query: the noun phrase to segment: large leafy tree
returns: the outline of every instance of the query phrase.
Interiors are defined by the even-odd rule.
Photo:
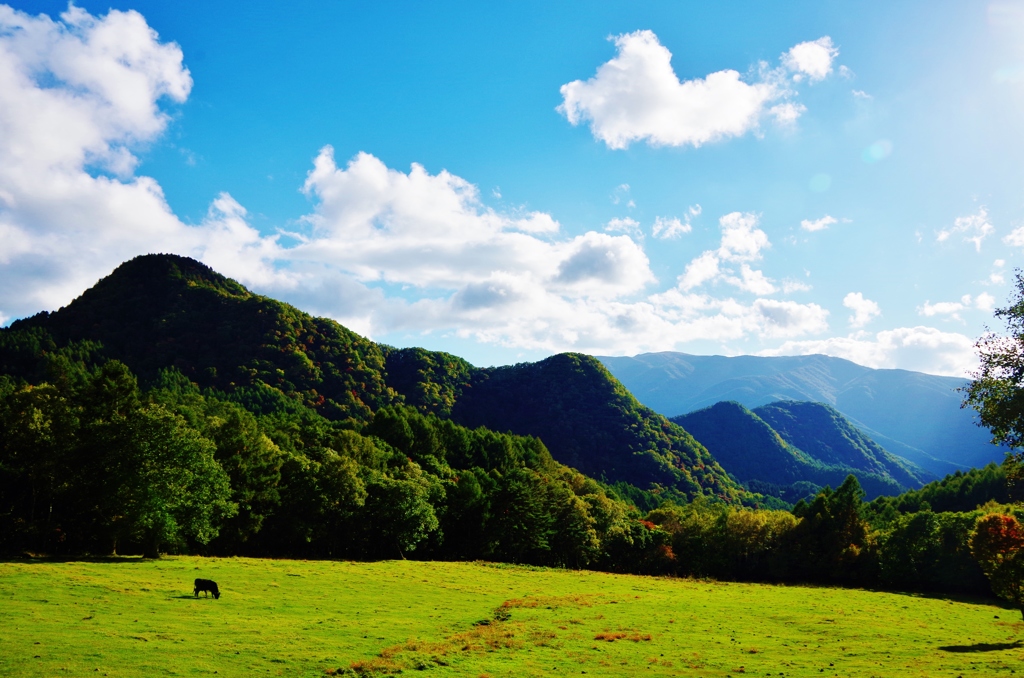
[[[1024,448],[1024,272],[1018,270],[1016,274],[1016,288],[1010,299],[1010,305],[995,310],[995,317],[1004,321],[1006,326],[1006,335],[988,331],[976,342],[980,360],[980,365],[973,375],[972,381],[965,389],[964,405],[973,407],[978,411],[981,423],[992,431],[994,442],[1008,445],[1012,448]]]
[[[972,553],[989,579],[993,592],[1015,604],[1024,616],[1024,528],[1012,515],[990,514],[979,519],[970,543]]]
[[[169,411],[160,404],[141,404],[136,378],[122,362],[110,361],[97,370],[86,394],[88,422],[83,433],[86,465],[85,483],[91,486],[97,512],[114,544],[126,542],[142,543],[147,556],[156,557],[164,546],[190,540],[204,544],[217,536],[221,520],[237,513],[237,506],[229,500],[231,491],[227,474],[214,458],[215,444],[187,425],[183,418]]]
[[[974,407],[978,412],[981,425],[991,429],[994,443],[1007,445],[1014,450],[1006,465],[1007,479],[1011,487],[1019,487],[1024,477],[1024,397],[1024,273],[1018,269],[1015,275],[1015,289],[1010,298],[1008,306],[995,310],[995,317],[1004,321],[1006,328],[1005,335],[987,331],[976,343],[980,360],[979,368],[974,372],[972,380],[965,389],[964,406]]]

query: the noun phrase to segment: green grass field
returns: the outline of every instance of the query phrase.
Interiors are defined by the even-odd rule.
[[[992,676],[1024,671],[1024,627],[1016,611],[988,603],[843,589],[705,582],[468,563],[379,562],[373,563],[172,557],[153,562],[130,558],[101,562],[0,562],[0,676],[106,676],[312,676],[397,672],[444,676],[638,675],[645,676]],[[219,581],[221,600],[191,597],[192,581],[197,576]]]

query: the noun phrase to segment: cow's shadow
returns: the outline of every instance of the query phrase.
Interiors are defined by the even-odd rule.
[[[171,599],[189,600],[193,600],[197,601],[202,600],[218,600],[212,596],[202,596],[196,597],[190,594],[183,595],[173,596],[172,595]]]
[[[1018,640],[1011,643],[977,643],[970,645],[956,645],[940,646],[939,649],[947,652],[962,653],[987,652],[1021,649],[1024,645],[1024,641]]]

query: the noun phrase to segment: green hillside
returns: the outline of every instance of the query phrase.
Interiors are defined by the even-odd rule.
[[[202,388],[208,387],[257,399],[266,385],[331,420],[367,421],[378,408],[398,401],[385,383],[383,354],[379,346],[330,320],[310,316],[289,305],[253,293],[195,260],[175,255],[144,255],[124,263],[64,308],[14,322],[6,333],[35,330],[48,334],[56,348],[83,341],[99,342],[101,356],[122,361],[145,383],[153,382],[161,369],[173,367]],[[258,408],[257,402],[245,403]]]
[[[375,344],[328,319],[314,318],[287,304],[255,294],[197,261],[174,255],[146,255],[128,261],[65,308],[19,321],[0,333],[0,366],[9,374],[39,381],[46,375],[29,373],[37,355],[74,344],[93,350],[92,360],[116,359],[125,363],[144,385],[155,383],[162,369],[173,368],[201,389],[212,389],[258,415],[301,406],[353,428],[366,424],[381,407],[405,402],[424,412],[466,424],[541,438],[557,460],[612,483],[625,482],[682,498],[703,494],[734,500],[745,494],[688,434],[636,401],[595,359],[584,356],[558,356],[538,364],[488,370],[476,368],[456,356],[417,349],[399,349]]]
[[[788,485],[806,479],[817,468],[809,457],[786,441],[758,416],[738,403],[727,401],[672,419],[691,433],[708,448],[723,467],[742,481],[759,480],[780,485]]]
[[[750,411],[738,403],[728,401],[671,419],[687,430],[710,451],[723,467],[752,490],[774,495],[793,502],[826,485],[836,487],[851,473],[856,476],[869,497],[898,494],[911,487],[920,487],[920,482],[883,450],[860,434],[835,411],[823,406],[788,408],[785,402],[777,409],[767,406]],[[785,426],[785,434],[774,427],[777,421]],[[808,449],[798,445],[798,441],[808,444]],[[766,412],[770,419],[762,418],[762,411]],[[896,473],[891,472],[886,464],[891,464]]]
[[[496,368],[476,368],[454,355],[417,349],[386,349],[387,383],[422,411],[434,412],[471,427],[479,426],[542,438],[554,458],[593,477],[612,482],[624,482],[645,489],[655,486],[655,491],[685,500],[703,493],[731,500],[739,498],[737,488],[707,451],[684,430],[639,403],[595,358],[581,354],[560,354],[539,362]]]
[[[624,481],[646,489],[652,483],[677,490],[691,498],[702,493],[729,499],[739,498],[738,489],[708,452],[682,428],[640,404],[594,357],[579,354],[560,354],[539,362],[481,370],[452,410],[454,420],[469,426],[482,426],[542,438],[556,459],[589,475],[613,481]]]
[[[765,421],[788,442],[824,464],[843,466],[863,472],[893,479],[903,487],[910,488],[920,487],[926,474],[914,465],[891,454],[859,430],[837,410],[823,403],[782,400],[756,408],[754,412]]]
[[[333,322],[255,294],[192,259],[151,254],[128,261],[65,308],[19,321],[0,332],[0,549],[9,552],[197,552],[380,558],[416,551],[421,557],[494,558],[506,561],[643,570],[645,554],[660,546],[635,509],[594,481],[556,460],[575,464],[647,507],[664,498],[688,499],[698,495],[756,504],[686,432],[638,404],[593,358],[560,355],[534,366],[482,371],[451,355],[379,346]]]

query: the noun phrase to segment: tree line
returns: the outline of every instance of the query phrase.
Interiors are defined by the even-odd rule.
[[[1012,548],[1017,508],[995,502],[976,508],[1007,474],[1005,465],[958,474],[901,497],[865,501],[855,476],[788,510],[754,509],[704,496],[687,503],[666,501],[651,510],[639,508],[621,484],[615,489],[554,461],[540,439],[468,428],[403,405],[382,406],[366,424],[329,420],[271,388],[226,393],[200,389],[172,367],[145,389],[123,363],[113,360],[91,367],[81,358],[87,348],[74,344],[48,354],[38,384],[0,376],[0,546],[4,553],[96,554],[171,553],[373,559],[389,558],[474,559],[612,571],[754,581],[813,582],[912,590],[983,593],[1012,567],[997,565]],[[972,552],[978,524],[988,524],[1003,536]],[[931,506],[958,509],[935,513]]]

